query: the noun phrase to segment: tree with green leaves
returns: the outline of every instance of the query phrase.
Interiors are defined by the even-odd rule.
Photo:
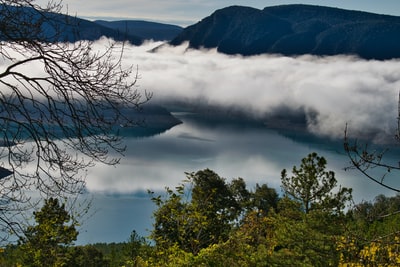
[[[349,210],[348,215],[349,220],[347,224],[346,231],[341,238],[338,247],[342,255],[342,260],[343,266],[353,264],[353,266],[397,266],[400,262],[400,227],[399,223],[400,219],[400,195],[389,197],[382,195],[377,195],[373,201],[369,202],[364,201],[355,205]]]
[[[199,212],[206,218],[209,223],[204,229],[208,236],[209,244],[216,243],[227,239],[233,223],[241,212],[242,208],[240,202],[245,194],[243,190],[231,192],[231,189],[238,188],[229,185],[224,178],[221,177],[213,171],[209,169],[205,169],[197,172],[188,174],[188,178],[193,184],[191,198],[192,205],[196,207]],[[231,185],[237,184],[234,179]],[[238,193],[235,197],[234,193]]]
[[[274,212],[277,207],[279,197],[275,190],[265,185],[257,185],[254,191],[248,191],[245,181],[241,178],[233,179],[229,182],[210,169],[205,169],[197,172],[187,173],[187,179],[173,190],[167,188],[165,197],[158,196],[152,198],[157,207],[154,213],[154,226],[152,237],[156,243],[155,253],[150,260],[154,266],[184,266],[213,265],[220,266],[224,264],[229,264],[233,266],[250,266],[256,262],[262,262],[268,255],[260,256],[267,250],[271,251],[273,245],[269,240],[273,228],[267,216],[270,212]],[[259,251],[257,246],[261,246]],[[247,263],[251,265],[242,265]]]
[[[361,266],[360,261],[363,266],[397,266],[400,262],[399,244],[400,236],[400,230],[398,226],[399,216],[399,195],[392,199],[380,194],[375,200],[375,203],[364,202],[357,205],[350,211],[350,216],[352,220],[349,228],[351,229],[340,245],[342,250],[343,266]],[[398,98],[397,131],[393,133],[393,140],[388,139],[384,141],[391,143],[391,147],[385,147],[372,143],[365,138],[357,139],[352,136],[349,125],[346,125],[344,139],[344,149],[351,163],[345,170],[350,170],[354,169],[358,171],[365,177],[374,183],[393,192],[400,193],[400,189],[395,183],[398,177],[397,173],[400,169],[399,162],[388,157],[389,152],[398,154],[393,149],[400,140],[400,92]]]
[[[155,221],[152,236],[158,246],[170,247],[176,245],[185,251],[196,254],[203,248],[221,241],[226,241],[234,224],[244,209],[245,205],[240,202],[248,202],[249,194],[245,188],[244,181],[239,179],[233,180],[231,184],[210,169],[206,169],[193,173],[187,173],[187,180],[182,184],[176,187],[176,191],[167,188],[167,195],[165,199],[160,196],[152,198],[157,206],[154,216]]]
[[[312,153],[302,159],[300,167],[293,166],[291,177],[284,168],[281,174],[282,187],[285,196],[280,201],[278,208],[278,212],[275,218],[276,230],[275,228],[276,239],[279,240],[276,251],[273,255],[273,261],[286,265],[295,266],[337,266],[339,259],[339,254],[336,250],[336,239],[343,231],[345,226],[344,215],[344,209],[351,198],[352,189],[341,187],[337,188],[337,182],[334,171],[326,171],[327,162],[325,158],[317,155],[317,153]]]
[[[134,229],[131,233],[127,242],[123,243],[123,257],[125,261],[126,266],[138,266],[139,262],[144,258],[148,257],[149,250],[150,246],[144,237],[140,236]]]
[[[92,245],[87,245],[85,246],[78,246],[70,247],[68,251],[68,262],[63,266],[74,267],[99,267],[97,266],[106,267],[110,267],[110,263],[108,259],[105,258],[103,253],[94,246]]]
[[[289,176],[286,169],[282,170],[281,175],[282,188],[285,195],[301,203],[305,213],[307,214],[313,210],[322,210],[337,213],[342,212],[346,204],[351,198],[352,189],[349,188],[339,187],[335,193],[337,182],[334,171],[326,171],[326,166],[327,162],[325,158],[318,156],[315,152],[302,159],[300,167],[294,166],[292,170],[292,176]]]
[[[278,194],[275,189],[270,187],[266,184],[261,184],[263,185],[256,184],[256,186],[254,192],[252,192],[251,197],[252,201],[251,202],[251,208],[256,210],[261,214],[265,216],[269,215],[268,214],[271,210],[275,210],[276,211],[279,200],[280,199]]]
[[[78,231],[76,229],[77,223],[68,212],[66,209],[65,204],[60,203],[57,198],[50,198],[45,200],[43,207],[39,210],[33,213],[36,224],[28,227],[25,232],[25,237],[21,238],[21,248],[24,253],[23,262],[24,266],[30,266],[34,267],[45,266],[61,266],[67,262],[68,262],[68,248],[76,239],[78,235]]]

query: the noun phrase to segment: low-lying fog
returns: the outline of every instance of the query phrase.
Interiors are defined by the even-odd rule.
[[[141,46],[124,45],[123,64],[137,66],[140,78],[137,82],[138,90],[152,92],[154,96],[151,102],[160,103],[171,101],[226,107],[239,109],[253,117],[262,119],[270,114],[283,110],[288,110],[305,114],[308,130],[317,136],[329,140],[342,140],[347,123],[350,135],[358,137],[369,136],[374,143],[393,143],[397,122],[398,95],[400,88],[400,60],[370,61],[348,56],[317,57],[313,56],[286,57],[278,55],[264,55],[248,57],[223,55],[213,50],[189,50],[187,46],[171,47],[160,42],[148,42]],[[98,166],[88,174],[88,189],[93,191],[132,192],[156,187],[158,190],[166,185],[173,186],[182,179],[184,171],[197,171],[199,167],[218,167],[217,160],[224,157],[227,165],[233,159],[228,156],[236,154],[245,158],[239,161],[243,166],[237,164],[220,169],[231,170],[221,175],[231,178],[243,175],[243,178],[256,179],[263,177],[279,176],[281,164],[271,166],[272,162],[279,163],[282,157],[270,154],[268,158],[256,156],[263,154],[253,148],[263,149],[271,144],[264,142],[263,138],[273,138],[264,134],[258,138],[262,143],[250,143],[253,132],[244,133],[240,128],[234,133],[221,129],[212,131],[185,124],[160,136],[138,140],[127,139],[128,151],[122,165],[102,171],[105,166]],[[21,67],[22,71],[40,73],[43,68],[29,65]],[[286,154],[294,150],[287,143],[274,150]],[[109,44],[109,40],[103,39],[95,43],[95,49],[102,49]],[[286,168],[290,168],[306,154],[295,156]],[[205,164],[188,165],[187,160],[192,158],[186,155],[196,155],[192,161]],[[9,62],[4,59],[0,59],[0,69],[8,66]],[[242,173],[238,170],[247,169],[254,172]],[[279,187],[279,179],[270,182]],[[176,157],[169,155],[165,151],[175,153]],[[157,47],[156,52],[149,52]],[[176,179],[171,180],[172,173]],[[291,158],[285,155],[285,159]],[[343,162],[341,168],[345,167]]]
[[[374,133],[376,141],[381,141],[385,135],[392,136],[397,117],[397,98],[400,87],[400,60],[382,61],[369,61],[347,56],[325,57],[306,56],[294,57],[285,57],[277,55],[263,55],[250,57],[230,56],[218,53],[214,50],[187,50],[185,46],[177,47],[164,46],[155,53],[146,52],[159,45],[155,43],[148,43],[140,47],[127,47],[124,59],[131,64],[137,64],[141,78],[138,83],[141,88],[154,92],[154,100],[171,99],[200,99],[214,105],[239,107],[255,116],[262,116],[282,107],[304,111],[308,119],[308,129],[316,134],[336,138],[342,138],[344,127],[348,122],[350,132],[359,134]]]
[[[220,124],[206,125],[189,120],[186,113],[176,114],[183,122],[163,134],[148,138],[127,138],[126,143],[128,148],[121,164],[115,167],[97,166],[89,171],[87,179],[88,190],[95,193],[94,207],[97,211],[84,227],[87,231],[80,236],[80,242],[117,241],[125,240],[133,228],[143,235],[151,226],[151,214],[153,207],[145,192],[148,188],[155,191],[162,190],[167,186],[173,188],[185,178],[184,173],[209,168],[228,179],[243,177],[251,189],[255,183],[266,183],[279,191],[281,169],[291,170],[293,165],[299,165],[301,158],[314,151],[328,159],[328,169],[334,170],[340,185],[353,188],[353,195],[356,203],[362,200],[371,200],[380,193],[393,194],[363,177],[355,171],[343,171],[350,161],[343,153],[342,141],[346,124],[353,136],[368,136],[378,143],[391,142],[396,128],[398,93],[400,89],[400,60],[368,61],[346,56],[332,57],[284,57],[277,55],[266,55],[250,57],[220,55],[215,50],[189,51],[185,46],[177,47],[164,46],[155,53],[147,52],[162,43],[148,43],[140,47],[125,46],[124,63],[138,65],[140,78],[137,89],[151,91],[155,95],[151,101],[158,103],[169,101],[201,102],[215,106],[239,108],[257,118],[262,118],[270,113],[289,109],[306,114],[308,130],[322,138],[315,142],[303,137],[294,130],[285,133],[272,131],[266,128],[246,127],[242,125]],[[399,188],[399,182],[387,176],[388,181]],[[391,161],[396,162],[397,155],[392,155]],[[109,193],[104,195],[99,192]]]
[[[346,123],[350,133],[356,136],[372,135],[374,142],[391,142],[395,133],[398,97],[400,86],[400,60],[380,61],[369,61],[347,56],[325,57],[304,56],[296,57],[285,57],[277,55],[263,55],[250,57],[230,56],[218,53],[214,50],[188,50],[186,46],[175,47],[163,46],[155,52],[148,52],[162,43],[149,42],[139,47],[129,46],[125,47],[124,62],[138,66],[140,78],[138,82],[139,90],[147,90],[154,94],[152,101],[157,103],[167,100],[202,101],[211,105],[237,107],[256,117],[262,117],[283,107],[305,112],[309,131],[328,140],[333,139],[342,140]],[[279,176],[282,168],[290,168],[299,163],[301,158],[319,147],[302,144],[302,155],[296,152],[297,144],[288,143],[282,146],[282,140],[264,142],[263,138],[278,138],[267,134],[255,136],[255,131],[216,129],[207,129],[185,124],[160,136],[139,140],[128,140],[127,158],[123,160],[123,164],[112,169],[112,177],[106,177],[100,167],[95,169],[88,178],[88,188],[95,191],[129,192],[151,188],[162,189],[165,185],[174,186],[185,177],[183,171],[197,171],[200,167],[221,168],[221,176],[228,178],[241,176],[246,179],[260,179],[265,178],[273,185],[279,187]],[[348,159],[341,154],[341,160],[335,163],[335,170],[340,171],[348,164]],[[339,148],[330,148],[331,151],[341,153]],[[271,149],[272,144],[281,145]],[[259,144],[254,140],[262,140]]]

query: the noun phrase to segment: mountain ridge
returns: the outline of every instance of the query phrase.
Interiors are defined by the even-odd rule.
[[[136,20],[106,21],[92,21],[62,13],[47,12],[35,9],[29,6],[12,6],[4,4],[0,4],[0,25],[8,25],[0,31],[0,40],[4,41],[23,40],[34,40],[46,42],[74,42],[83,40],[94,41],[104,37],[111,38],[117,41],[126,41],[134,45],[141,45],[147,39],[169,41],[184,29],[180,26],[169,24],[164,24],[155,22]]]
[[[261,54],[281,54],[289,56],[308,54],[323,56],[334,55],[353,55],[368,59],[376,59],[380,60],[396,58],[400,58],[400,51],[397,47],[400,42],[400,17],[330,7],[296,4],[294,5],[284,5],[267,7],[262,9],[240,6],[232,6],[217,10],[197,23],[185,28],[182,33],[171,41],[170,45],[179,45],[185,42],[189,42],[189,47],[194,49],[203,48],[215,48],[220,52],[227,54],[240,54],[246,56]]]
[[[122,33],[129,34],[133,34],[145,40],[163,41],[167,41],[171,40],[175,37],[182,32],[183,28],[177,25],[161,23],[141,20],[119,20],[115,21],[95,20],[95,23],[112,29],[117,30]]]

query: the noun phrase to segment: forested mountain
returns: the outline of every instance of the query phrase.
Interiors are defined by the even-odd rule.
[[[216,48],[220,52],[230,54],[253,55],[267,53],[274,53],[286,55],[301,55],[305,54],[322,55],[336,55],[340,54],[355,55],[368,59],[388,59],[400,57],[400,50],[397,46],[400,42],[400,17],[376,14],[364,12],[317,6],[298,4],[267,7],[262,10],[248,7],[232,6],[218,10],[198,23],[188,27],[178,36],[170,42],[173,46],[188,41],[191,48]]]
[[[354,55],[367,59],[391,59],[400,57],[400,49],[396,48],[400,40],[400,17],[384,15],[319,6],[295,4],[267,7],[261,10],[249,7],[233,6],[218,10],[199,22],[184,29],[175,25],[133,20],[109,21],[91,21],[72,16],[52,13],[45,13],[44,17],[28,7],[19,8],[1,6],[12,11],[13,16],[0,18],[0,23],[11,24],[22,16],[29,20],[41,19],[45,18],[48,22],[44,24],[46,34],[43,39],[49,41],[64,41],[73,42],[79,40],[96,40],[104,36],[119,41],[127,41],[138,46],[145,40],[170,40],[171,45],[179,45],[188,40],[190,48],[216,48],[220,52],[228,54],[254,55],[267,53],[271,54],[296,55],[310,54],[315,55]],[[33,34],[32,29],[21,30],[21,23],[16,26],[24,39]],[[0,40],[8,40],[13,37],[17,38],[21,36],[0,36]]]
[[[71,41],[71,42],[79,40],[89,40],[91,41],[99,39],[102,37],[106,37],[111,38],[117,41],[127,41],[135,45],[139,45],[143,42],[142,38],[136,35],[123,32],[113,29],[104,26],[87,20],[73,17],[68,18],[72,21],[71,25],[66,26],[64,33],[60,37],[60,41]],[[62,17],[59,19],[63,19]]]
[[[96,40],[104,36],[119,41],[127,41],[138,46],[142,43],[142,39],[136,36],[123,33],[81,18],[52,12],[39,11],[33,8],[25,6],[12,6],[4,5],[0,5],[1,12],[0,21],[0,25],[8,25],[1,31],[0,40],[9,41],[19,41],[24,40],[28,41],[33,39],[45,42],[73,42],[81,40],[87,40],[91,41]],[[37,28],[31,26],[38,25]]]
[[[135,45],[140,45],[145,40],[149,40],[164,41],[173,39],[182,31],[182,27],[174,25],[135,20],[107,21],[99,20],[94,22],[84,19],[68,15],[48,12],[40,12],[30,7],[20,7],[4,5],[0,5],[0,9],[4,10],[0,19],[0,24],[7,24],[12,31],[8,33],[4,33],[0,36],[0,40],[25,39],[33,38],[53,42],[73,42],[81,40],[86,40],[93,41],[105,37],[111,38],[117,41],[127,41]],[[21,24],[21,19],[28,22],[32,21],[40,23],[42,31],[40,36],[37,33],[39,29],[25,28]],[[32,25],[32,23],[27,23],[27,25]]]
[[[112,29],[117,30],[121,33],[129,35],[134,35],[146,40],[165,41],[171,40],[175,37],[182,32],[183,28],[179,26],[154,22],[145,21],[137,20],[129,20],[111,21],[97,20],[93,22],[98,24]]]
[[[60,37],[60,41],[69,41],[71,42],[79,40],[89,40],[91,41],[100,39],[102,37],[106,37],[111,38],[117,41],[127,41],[134,45],[138,45],[142,44],[143,40],[142,38],[136,35],[118,31],[91,21],[75,17],[69,17],[70,24],[66,26],[64,32]],[[65,19],[65,15],[57,15],[61,21]]]

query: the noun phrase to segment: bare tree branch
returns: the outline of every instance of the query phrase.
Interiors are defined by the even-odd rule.
[[[128,126],[135,126],[137,122],[132,114],[151,98],[151,94],[138,92],[136,85],[137,79],[137,70],[130,67],[123,67],[122,56],[124,49],[124,43],[110,42],[107,47],[95,50],[94,43],[87,41],[79,41],[72,43],[58,41],[64,24],[70,26],[68,20],[63,22],[55,15],[61,11],[62,7],[60,2],[51,2],[45,7],[40,7],[31,0],[0,0],[0,126],[1,147],[0,152],[0,165],[10,170],[12,174],[0,180],[0,228],[17,231],[12,214],[30,207],[30,198],[26,192],[34,190],[44,195],[57,195],[81,193],[84,188],[86,170],[97,162],[114,165],[118,163],[118,158],[109,157],[111,151],[122,154],[125,149],[118,131],[119,125]]]
[[[388,151],[388,149],[384,149],[380,151],[370,149],[368,144],[360,145],[357,140],[351,141],[348,135],[348,126],[346,125],[344,136],[344,149],[348,156],[350,160],[351,166],[344,169],[347,170],[352,169],[356,169],[362,173],[366,177],[375,183],[387,189],[400,193],[400,189],[390,185],[386,180],[387,176],[394,171],[400,171],[400,165],[396,166],[392,164],[386,163],[383,160],[385,155]],[[373,169],[374,170],[379,170],[380,174],[375,173],[371,173]],[[399,117],[400,119],[400,101],[399,103]],[[397,132],[396,138],[398,139],[399,134]],[[398,125],[400,125],[399,119],[398,120]],[[398,132],[400,132],[400,128],[398,128]],[[400,100],[400,94],[399,96],[399,102]]]

